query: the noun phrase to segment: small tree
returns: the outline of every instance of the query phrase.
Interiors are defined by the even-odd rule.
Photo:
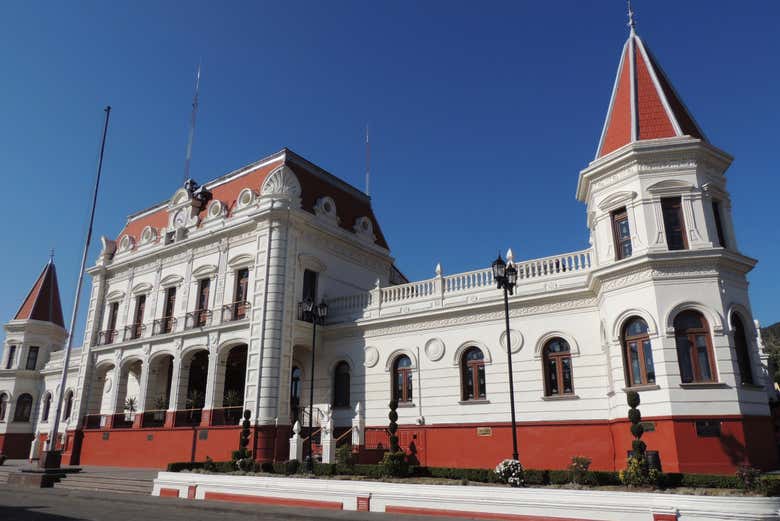
[[[384,455],[382,463],[385,473],[390,476],[400,477],[408,474],[408,464],[406,460],[406,455],[399,446],[397,432],[398,427],[397,422],[398,416],[397,412],[398,402],[394,398],[389,404],[390,411],[388,417],[390,421],[388,428],[389,433],[390,451]]]
[[[239,448],[238,450],[233,452],[232,458],[239,470],[245,471],[252,470],[254,463],[251,457],[251,453],[248,449],[250,438],[250,423],[249,419],[251,415],[251,410],[245,410],[243,415],[242,428],[240,435]]]
[[[656,469],[650,469],[648,463],[646,455],[646,444],[641,439],[644,432],[644,428],[641,422],[641,414],[638,408],[640,401],[640,395],[635,391],[631,391],[627,393],[627,402],[630,408],[628,413],[628,417],[631,423],[630,431],[634,437],[632,444],[632,450],[627,461],[627,468],[619,473],[620,480],[626,485],[633,486],[653,485],[657,483],[660,478],[660,472]]]

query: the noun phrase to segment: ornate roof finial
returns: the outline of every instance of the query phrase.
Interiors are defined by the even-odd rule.
[[[52,263],[54,262],[55,250],[52,248],[50,251],[50,257],[49,262]]]
[[[628,14],[629,21],[628,22],[628,26],[630,27],[630,31],[632,35],[635,34],[635,27],[634,12],[631,5],[631,0],[627,0]]]

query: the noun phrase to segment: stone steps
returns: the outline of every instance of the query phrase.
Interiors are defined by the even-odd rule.
[[[120,476],[110,475],[102,473],[91,473],[87,472],[70,474],[59,482],[55,484],[55,488],[69,490],[94,491],[102,491],[116,493],[143,495],[150,495],[153,487],[153,480]]]

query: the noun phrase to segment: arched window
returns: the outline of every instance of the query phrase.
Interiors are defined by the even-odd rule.
[[[393,366],[393,397],[399,402],[411,402],[413,397],[413,377],[411,368],[412,364],[410,358],[404,354],[395,359]]]
[[[734,339],[735,346],[740,374],[741,383],[746,384],[753,384],[754,382],[751,368],[751,364],[748,345],[749,346],[744,325],[739,315],[735,312],[732,318]]]
[[[546,343],[543,350],[543,358],[545,382],[545,392],[546,396],[559,396],[569,394],[573,394],[573,386],[572,369],[570,349],[568,342],[561,338],[553,338]]]
[[[707,321],[700,312],[689,310],[679,313],[674,321],[676,345],[681,378],[683,383],[700,382],[710,382],[715,381],[715,375],[714,360],[712,354],[712,346]]]
[[[51,393],[46,393],[43,404],[43,408],[41,416],[41,421],[44,422],[48,421],[51,406],[51,402],[52,398]]]
[[[5,421],[7,412],[8,396],[8,395],[4,393],[0,393],[0,421]]]
[[[68,390],[65,395],[64,405],[63,410],[62,416],[62,420],[68,420],[71,415],[73,396],[73,392],[70,390]]]
[[[627,387],[656,384],[652,349],[649,337],[647,324],[641,317],[631,317],[623,328],[622,336],[623,344],[623,353],[627,383]]]
[[[335,366],[334,379],[334,407],[350,407],[350,367],[345,361],[341,361]]]
[[[29,422],[32,409],[33,399],[31,395],[26,392],[18,397],[14,414],[13,422]]]
[[[461,375],[462,401],[486,399],[486,391],[484,361],[484,356],[481,350],[476,347],[470,347],[463,352],[461,359]]]

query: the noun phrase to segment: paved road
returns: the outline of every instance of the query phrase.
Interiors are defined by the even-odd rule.
[[[82,492],[54,489],[32,489],[1,486],[0,491],[0,520],[5,521],[152,521],[156,520],[175,521],[212,521],[218,517],[219,521],[242,521],[253,520],[274,521],[301,521],[306,520],[343,521],[430,521],[434,519],[441,521],[447,519],[405,515],[265,506],[261,505],[247,505],[165,498],[104,493]]]

